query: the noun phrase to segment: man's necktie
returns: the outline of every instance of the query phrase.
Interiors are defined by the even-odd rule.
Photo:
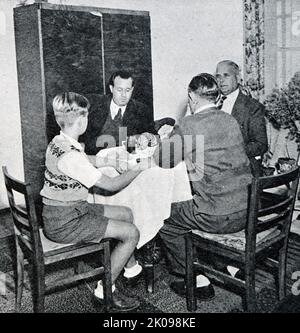
[[[118,123],[120,123],[122,119],[122,111],[120,107],[117,114],[114,118],[114,121]]]
[[[217,104],[217,107],[218,109],[222,109],[224,101],[228,98],[226,96],[222,95],[219,100]]]

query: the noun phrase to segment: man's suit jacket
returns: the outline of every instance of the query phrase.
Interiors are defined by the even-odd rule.
[[[110,106],[112,97],[108,95],[91,94],[86,96],[91,105],[88,118],[88,126],[86,132],[78,139],[85,144],[85,152],[89,155],[95,155],[101,148],[96,146],[97,138],[102,134],[102,129],[110,112]],[[131,99],[127,105],[123,116],[121,126],[127,128],[127,135],[129,136],[145,132],[156,133],[154,126],[153,115],[147,106],[133,99]]]
[[[209,215],[226,215],[242,211],[247,209],[248,195],[248,185],[252,179],[249,160],[245,152],[244,143],[240,128],[236,120],[232,116],[214,107],[212,107],[192,115],[184,117],[178,121],[168,139],[163,140],[155,151],[153,156],[155,163],[164,168],[168,168],[173,167],[183,160],[185,161],[190,178],[193,195],[193,209],[195,218],[197,218],[197,214],[201,213]]]
[[[264,106],[256,100],[246,95],[241,92],[239,92],[237,99],[233,107],[231,115],[236,119],[240,126],[241,130],[244,140],[246,153],[250,161],[251,167],[252,172],[255,177],[261,175],[261,162],[255,159],[255,156],[261,156],[267,151],[268,147],[268,141],[267,137],[265,120],[264,115]]]

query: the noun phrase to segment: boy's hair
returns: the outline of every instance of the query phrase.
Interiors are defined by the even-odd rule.
[[[206,73],[201,73],[193,78],[190,83],[188,89],[190,91],[194,92],[199,95],[199,96],[208,100],[208,101],[215,102],[220,94],[220,93],[217,82],[213,75]]]
[[[57,95],[54,97],[52,105],[53,105],[53,109],[56,120],[59,126],[63,129],[73,125],[75,120],[80,116],[88,114],[88,110],[90,106],[90,104],[86,97],[76,93],[72,92],[66,92]]]

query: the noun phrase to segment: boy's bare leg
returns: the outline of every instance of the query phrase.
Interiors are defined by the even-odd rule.
[[[119,240],[111,255],[111,265],[112,283],[114,283],[117,278],[124,267],[129,260],[132,255],[139,240],[139,233],[137,228],[133,224],[123,221],[109,219],[108,223],[104,238],[113,238]]]
[[[125,222],[133,224],[134,219],[133,216],[131,209],[127,207],[121,206],[108,205],[104,205],[104,216],[112,220],[118,220],[122,222]],[[136,259],[133,252],[128,261],[127,261],[125,266],[128,268],[132,267],[137,264],[136,263]]]
[[[128,261],[134,250],[139,240],[139,233],[137,228],[131,223],[123,221],[110,219],[109,218],[106,231],[103,238],[110,238],[117,239],[119,242],[118,243],[112,252],[111,257],[111,280],[113,285],[112,290],[113,294],[112,307],[120,312],[124,312],[131,311],[139,307],[139,302],[132,298],[126,296],[119,290],[115,290],[115,281],[124,267],[124,266]],[[100,301],[103,305],[103,300],[105,296],[103,288],[102,281],[99,281],[96,288],[94,292],[95,300]]]
[[[104,216],[105,216],[110,219],[115,220],[125,221],[126,222],[133,223],[133,219],[134,220],[132,212],[130,208],[124,206],[108,205],[104,205]]]

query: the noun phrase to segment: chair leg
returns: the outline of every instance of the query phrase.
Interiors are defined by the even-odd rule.
[[[279,294],[279,300],[282,300],[286,295],[286,270],[287,252],[287,248],[288,247],[284,246],[280,249],[279,254],[278,273]]]
[[[154,291],[154,265],[152,264],[148,264],[144,266],[145,272],[146,286],[148,294],[149,293],[153,293]]]
[[[105,311],[108,312],[112,306],[113,301],[112,294],[112,290],[111,269],[111,261],[110,244],[107,240],[104,245],[103,263],[104,269],[103,287],[104,289],[105,307]]]
[[[74,272],[75,274],[79,274],[83,272],[84,272],[84,262],[81,260],[80,260],[74,264]]]
[[[142,259],[145,272],[146,288],[148,293],[153,293],[154,291],[154,271],[155,251],[155,239],[153,239],[146,244],[144,245],[142,253],[143,253],[143,257]]]
[[[17,239],[16,241],[16,251],[17,257],[16,276],[16,294],[15,307],[15,311],[18,312],[20,311],[22,295],[23,294],[24,278],[24,255],[22,250],[19,244]]]
[[[245,279],[246,297],[245,301],[246,311],[248,312],[252,312],[252,313],[256,312],[256,300],[255,281],[255,264],[254,263],[246,265],[245,270]]]
[[[83,273],[84,271],[85,264],[84,263],[82,260],[79,260],[79,261],[75,263],[74,268],[74,273],[77,275]],[[81,290],[85,290],[85,288],[84,284],[80,283],[82,284],[79,284],[78,289]]]
[[[196,277],[194,271],[194,251],[193,242],[192,238],[188,235],[186,237],[186,297],[187,307],[188,311],[195,311],[197,308],[197,304],[195,295],[196,283]]]
[[[44,312],[44,308],[45,288],[45,271],[44,264],[39,262],[34,262],[34,272],[35,274],[33,275],[35,280],[34,283],[34,293],[33,297],[34,305],[34,312],[37,313],[42,313]]]

